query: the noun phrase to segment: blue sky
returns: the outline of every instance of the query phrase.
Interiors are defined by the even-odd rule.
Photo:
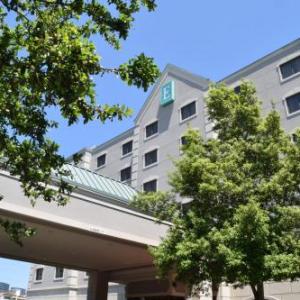
[[[136,21],[127,41],[123,43],[122,49],[119,53],[104,45],[101,39],[96,41],[100,53],[103,58],[102,65],[109,67],[117,66],[129,58],[142,52],[153,57],[162,71],[166,63],[172,63],[190,71],[213,80],[218,80],[274,50],[300,37],[299,15],[300,7],[300,0],[225,0],[157,0],[158,7],[156,11],[152,13],[143,12],[136,16]],[[60,129],[50,132],[49,135],[57,141],[61,146],[60,150],[62,154],[69,155],[84,147],[99,144],[131,127],[133,123],[133,119],[146,98],[149,91],[145,93],[132,87],[128,87],[111,74],[97,81],[97,92],[99,103],[124,103],[134,109],[133,116],[121,122],[108,122],[104,125],[94,122],[87,125],[78,124],[68,128],[62,120]],[[8,282],[16,286],[26,287],[29,265],[0,259],[0,281]]]

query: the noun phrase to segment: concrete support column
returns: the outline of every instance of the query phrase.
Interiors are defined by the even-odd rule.
[[[75,290],[78,286],[78,275],[79,275],[78,271],[74,270],[65,270],[66,274],[67,282],[67,284],[69,288],[74,288]]]
[[[90,272],[89,275],[88,287],[88,291],[87,300],[107,300],[108,292],[108,274],[104,272]]]

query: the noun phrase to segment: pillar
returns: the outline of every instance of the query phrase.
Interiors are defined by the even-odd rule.
[[[108,292],[108,274],[104,272],[90,272],[89,275],[88,287],[87,300],[107,300]]]

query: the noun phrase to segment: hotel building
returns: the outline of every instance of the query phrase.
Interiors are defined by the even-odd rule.
[[[205,107],[205,98],[211,81],[201,76],[193,74],[174,65],[167,65],[135,119],[134,124],[130,129],[100,145],[92,148],[85,148],[79,151],[82,155],[81,167],[125,183],[141,191],[147,191],[168,190],[168,173],[174,168],[170,158],[178,158],[180,154],[180,147],[184,140],[184,134],[189,127],[199,130],[202,136],[209,138],[214,136],[211,123],[208,119]],[[265,115],[274,107],[280,115],[282,127],[291,135],[300,125],[300,38],[287,45],[259,59],[251,64],[220,80],[238,91],[241,80],[245,79],[251,81],[256,87],[258,96],[262,101],[262,110]],[[87,274],[82,272],[46,266],[32,265],[28,289],[28,300],[50,299],[60,300],[65,299],[86,299]],[[284,282],[282,283],[267,283],[265,287],[266,296],[271,300],[293,300],[300,299],[300,282]],[[219,299],[224,300],[234,299],[245,300],[252,299],[251,289],[233,289],[225,286],[221,289]],[[109,299],[121,300],[125,298],[124,286],[112,284],[109,291]],[[205,292],[201,297],[206,298]]]

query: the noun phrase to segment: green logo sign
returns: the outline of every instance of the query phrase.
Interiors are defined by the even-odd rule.
[[[160,104],[163,106],[165,106],[173,102],[174,102],[175,98],[175,88],[174,81],[171,81],[167,83],[161,88],[161,93]]]

